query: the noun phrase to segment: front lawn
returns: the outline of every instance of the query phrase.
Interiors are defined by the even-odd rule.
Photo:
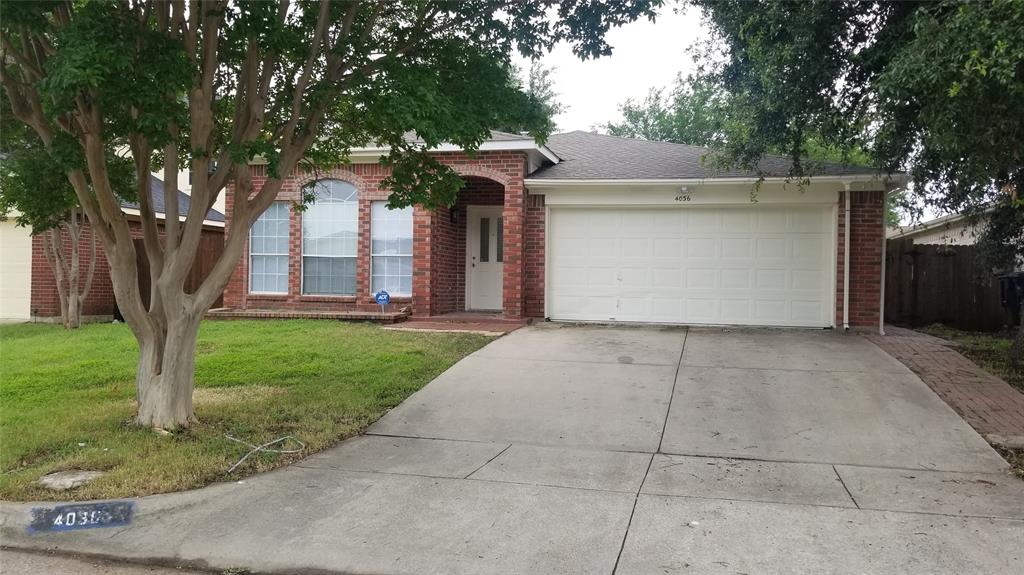
[[[202,325],[197,352],[195,410],[200,422],[188,430],[167,436],[133,426],[136,345],[126,325],[91,324],[71,333],[53,325],[28,324],[0,326],[0,500],[116,498],[182,490],[272,469],[325,448],[360,431],[460,359],[490,341],[479,335],[388,331],[372,325],[300,320],[266,320],[262,321],[207,321]],[[249,449],[225,438],[225,433],[258,445],[284,435],[294,435],[308,445],[302,454],[290,456],[255,455],[229,476],[225,471]],[[69,492],[54,493],[33,484],[42,474],[69,469],[100,470],[108,473],[91,484]]]
[[[972,332],[959,330],[947,327],[939,323],[917,330],[958,344],[957,351],[990,373],[1002,379],[1015,388],[1024,392],[1024,370],[1010,368],[1008,353],[1012,340],[1011,334],[1005,333]]]

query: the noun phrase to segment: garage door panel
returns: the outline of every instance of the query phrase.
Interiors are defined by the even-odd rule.
[[[831,325],[833,225],[830,206],[811,207],[759,206],[736,208],[624,208],[620,209],[552,208],[549,224],[549,262],[548,315],[554,319],[574,320],[763,325],[824,326]]]
[[[748,268],[746,269],[721,269],[721,289],[748,290],[753,287],[751,281],[752,275],[752,270]]]
[[[753,241],[749,238],[743,238],[727,237],[721,239],[721,257],[724,259],[730,259],[741,258],[748,259],[754,256]]]
[[[720,255],[718,249],[720,242],[718,238],[706,237],[691,237],[686,239],[686,254],[689,259],[710,258],[718,258]]]
[[[815,321],[824,314],[827,313],[824,306],[824,302],[817,300],[810,300],[806,301],[798,300],[791,301],[791,316],[797,321],[810,323]]]

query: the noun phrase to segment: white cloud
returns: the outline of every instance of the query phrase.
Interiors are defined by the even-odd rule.
[[[651,87],[670,86],[679,72],[688,73],[694,70],[693,53],[689,50],[695,42],[707,40],[708,32],[702,25],[699,12],[692,9],[676,13],[671,6],[664,7],[654,23],[643,19],[609,31],[606,39],[613,48],[613,55],[593,60],[583,61],[573,54],[568,45],[558,45],[552,52],[540,59],[544,66],[558,68],[552,75],[560,101],[569,109],[555,118],[559,131],[590,130],[593,126],[620,119],[618,105],[628,98],[643,98]],[[530,62],[517,56],[517,64],[526,70]]]

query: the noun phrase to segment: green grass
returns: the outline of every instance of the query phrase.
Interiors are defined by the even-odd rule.
[[[1009,349],[1012,342],[1012,335],[1008,333],[973,332],[958,330],[939,324],[936,324],[917,330],[958,344],[957,351],[990,373],[1002,379],[1020,391],[1024,392],[1024,370],[1010,368],[1009,359]]]
[[[0,326],[0,500],[115,498],[190,489],[275,468],[325,448],[359,432],[461,358],[486,344],[489,338],[468,334],[390,332],[373,325],[301,320],[206,321],[201,328],[197,352],[195,409],[199,422],[187,430],[164,436],[131,424],[135,411],[134,369],[138,349],[125,325],[93,324],[72,332],[53,325],[29,324]],[[291,456],[262,454],[252,457],[230,476],[224,472],[248,450],[224,437],[227,433],[256,444],[292,434],[307,444],[305,452]],[[109,472],[92,484],[58,495],[33,484],[42,474],[69,469],[101,470]]]

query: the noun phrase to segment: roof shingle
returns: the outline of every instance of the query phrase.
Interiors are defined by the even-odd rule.
[[[739,177],[758,177],[754,172],[734,169],[719,171],[704,166],[703,158],[712,150],[708,148],[674,143],[625,138],[581,131],[551,135],[545,145],[562,160],[557,164],[544,167],[530,175],[531,179],[602,180],[693,179],[705,179]],[[815,163],[805,168],[813,175],[883,175],[882,171],[873,168],[830,163]],[[760,171],[767,177],[786,177],[791,165],[790,159],[779,156],[765,156],[759,164]]]
[[[156,213],[164,213],[166,212],[163,180],[151,175],[150,193],[151,202]],[[187,216],[190,208],[190,196],[179,190],[178,191],[178,210],[180,216]],[[211,209],[207,214],[205,219],[210,221],[221,222],[225,221],[224,215],[217,210]],[[141,206],[136,202],[130,202],[126,201],[121,203],[122,208],[139,210]]]

